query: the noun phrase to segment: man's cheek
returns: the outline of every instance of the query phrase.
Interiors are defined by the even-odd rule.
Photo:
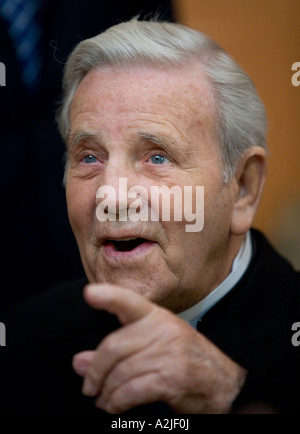
[[[69,218],[73,221],[80,221],[84,222],[92,217],[95,212],[96,207],[95,198],[88,189],[84,188],[83,189],[84,185],[72,184],[68,187],[67,186],[66,195],[67,205]]]

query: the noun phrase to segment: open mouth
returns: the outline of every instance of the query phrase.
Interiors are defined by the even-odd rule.
[[[104,245],[109,246],[107,245],[112,245],[115,251],[126,252],[132,251],[133,250],[142,244],[146,242],[148,242],[148,240],[141,238],[127,238],[129,239],[115,240],[106,240],[104,244]]]

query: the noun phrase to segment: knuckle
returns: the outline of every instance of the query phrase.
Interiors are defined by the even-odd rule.
[[[128,410],[131,408],[144,402],[145,398],[152,392],[154,386],[149,384],[143,384],[143,387],[141,387],[140,378],[139,378],[128,381],[124,384],[115,390],[113,394],[110,397],[108,405],[109,411],[111,413],[120,413]]]
[[[160,332],[161,332],[163,336],[167,336],[170,337],[174,336],[175,337],[180,335],[182,327],[179,326],[181,325],[178,321],[178,319],[169,313],[162,309],[160,309],[155,312],[156,314],[155,322],[160,325],[159,326]]]
[[[110,335],[104,338],[100,346],[103,353],[105,354],[116,355],[119,353],[120,349],[120,344],[113,334],[110,334]]]
[[[115,381],[119,383],[121,383],[126,377],[127,379],[128,373],[128,369],[121,363],[120,362],[113,370],[113,376]]]

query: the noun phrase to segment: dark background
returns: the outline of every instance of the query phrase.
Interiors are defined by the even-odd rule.
[[[43,66],[40,87],[36,95],[30,95],[22,82],[19,65],[16,59],[14,48],[9,36],[5,22],[0,18],[0,61],[6,65],[6,87],[0,87],[0,153],[1,253],[1,269],[0,310],[51,286],[82,276],[83,272],[77,247],[67,219],[65,192],[62,185],[64,145],[59,135],[55,121],[55,114],[61,93],[61,82],[63,65],[69,53],[80,40],[93,36],[120,21],[127,20],[140,13],[141,17],[158,12],[162,18],[171,20],[173,16],[170,0],[127,1],[117,0],[102,1],[88,0],[82,1],[76,0],[45,0],[39,17],[43,32],[40,50],[43,56]]]

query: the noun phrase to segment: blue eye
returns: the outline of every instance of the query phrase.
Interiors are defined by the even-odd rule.
[[[83,162],[87,164],[96,163],[97,161],[96,157],[95,157],[92,155],[85,155],[87,156],[83,157]]]
[[[150,159],[151,163],[156,164],[162,164],[170,161],[165,157],[161,155],[153,155]]]

